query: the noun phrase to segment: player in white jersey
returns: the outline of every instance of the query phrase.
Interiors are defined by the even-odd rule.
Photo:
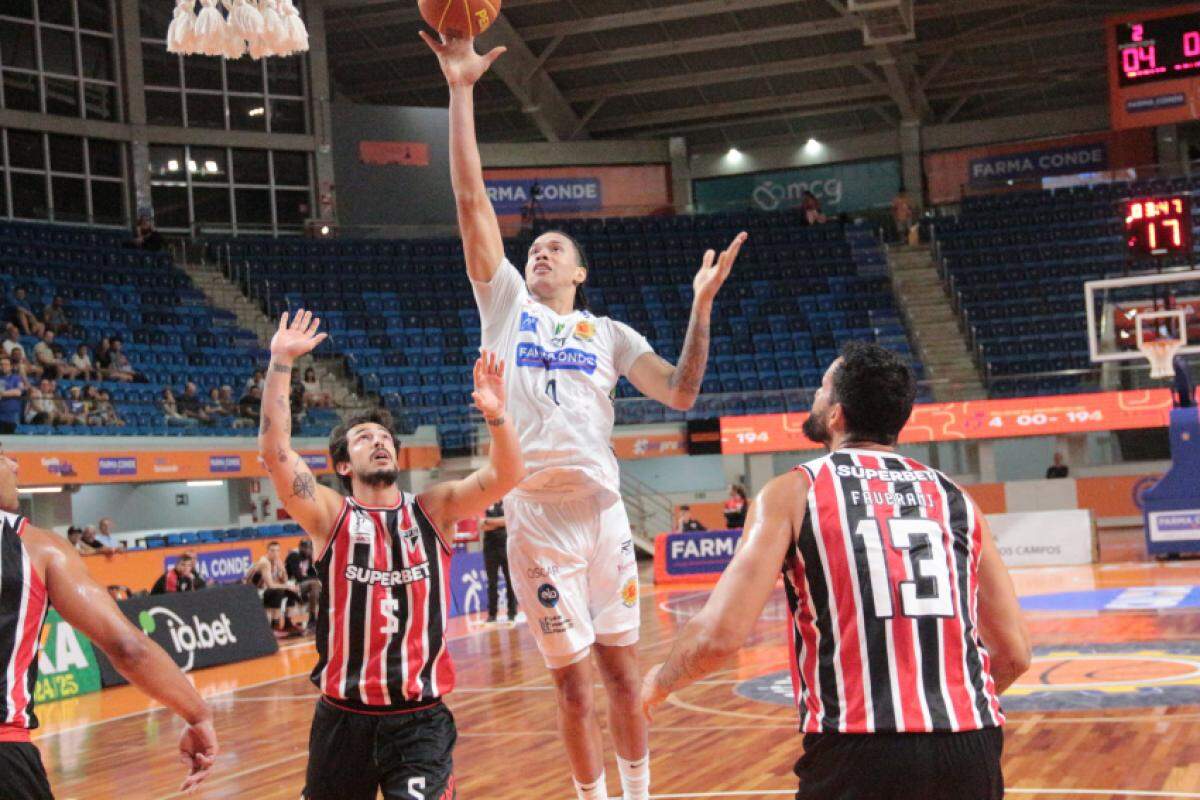
[[[481,314],[483,344],[513,364],[505,379],[510,407],[529,475],[504,501],[510,565],[516,593],[557,687],[558,721],[580,799],[607,798],[601,732],[594,715],[594,673],[588,656],[593,651],[609,697],[610,717],[625,800],[646,800],[649,789],[648,736],[639,703],[639,669],[635,647],[639,624],[637,570],[629,524],[620,496],[617,461],[610,447],[614,413],[611,394],[622,375],[644,394],[680,411],[690,408],[698,395],[708,356],[710,314],[715,296],[728,275],[746,235],[742,232],[719,257],[710,249],[693,283],[695,298],[679,365],[674,367],[655,354],[646,339],[625,324],[588,313],[580,286],[587,279],[587,265],[576,241],[556,230],[538,236],[528,254],[523,277],[505,257],[499,224],[485,189],[474,126],[473,87],[504,49],[479,56],[472,40],[436,40],[421,34],[438,57],[450,89],[451,171],[468,271]]]

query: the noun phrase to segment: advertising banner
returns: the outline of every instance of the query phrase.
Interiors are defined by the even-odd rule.
[[[41,704],[70,698],[98,691],[101,687],[101,674],[95,651],[89,639],[62,619],[56,610],[49,609],[40,636],[40,647],[38,659],[38,676],[34,691],[34,703]]]
[[[731,561],[742,534],[740,530],[728,530],[662,534],[655,538],[655,583],[715,581]]]
[[[1094,557],[1094,531],[1091,511],[1085,510],[1040,511],[986,515],[992,534],[1004,563],[1010,567],[1080,565],[1093,563]]]
[[[133,598],[119,602],[120,610],[168,653],[183,671],[248,660],[278,652],[278,644],[269,626],[258,592],[248,584],[210,588],[199,591]],[[103,687],[127,683],[100,652],[98,657]]]
[[[843,212],[853,212],[888,206],[901,186],[900,163],[894,159],[880,160],[829,165],[701,179],[693,182],[694,200],[698,214],[745,209],[768,211],[800,207],[805,191],[811,192],[818,200],[824,213],[831,216]]]
[[[485,169],[484,174],[487,191],[502,225],[508,231],[520,226],[523,213],[528,213],[536,185],[538,190],[537,213],[539,217],[638,216],[672,212],[669,166],[654,165],[519,168]]]
[[[1106,142],[1096,141],[1053,149],[1036,149],[998,155],[990,155],[971,160],[969,168],[969,183],[973,186],[987,186],[999,181],[1012,180],[1016,182],[1035,180],[1042,177],[1104,170],[1108,168],[1108,151]]]
[[[253,563],[252,553],[249,547],[242,548],[197,552],[195,571],[209,584],[228,584],[239,583],[251,567]],[[180,555],[170,555],[165,558],[164,567],[168,571],[179,561]]]
[[[1148,514],[1148,537],[1152,543],[1200,543],[1200,509],[1180,509],[1169,511],[1159,511]]]
[[[8,454],[19,462],[22,486],[104,483],[127,483],[255,477],[266,477],[266,471],[260,463],[257,450],[241,449],[164,451],[160,450],[108,452],[79,450],[60,451],[12,449],[18,443],[9,439]],[[440,462],[440,449],[435,446],[401,446],[398,456],[401,469],[428,469]],[[332,469],[327,451],[307,450],[299,453],[315,474],[330,474]]]
[[[1116,392],[915,405],[909,421],[900,436],[900,443],[1007,438],[1163,427],[1167,426],[1172,403],[1171,392],[1165,389]],[[722,452],[726,454],[780,452],[820,449],[801,432],[807,413],[790,413],[721,418]]]

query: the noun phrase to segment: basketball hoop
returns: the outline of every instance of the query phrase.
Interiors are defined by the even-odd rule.
[[[176,0],[174,15],[166,34],[168,52],[186,55],[209,55],[234,60],[247,53],[254,59],[273,56],[285,56],[309,50],[308,33],[292,0],[200,0],[201,11],[196,12],[197,0]]]
[[[1173,359],[1176,353],[1187,341],[1180,339],[1161,339],[1152,341],[1144,341],[1138,344],[1139,349],[1146,357],[1150,361],[1151,367],[1150,377],[1156,379],[1174,377]]]

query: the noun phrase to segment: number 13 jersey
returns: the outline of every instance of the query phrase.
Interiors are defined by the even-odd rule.
[[[999,726],[1004,721],[985,648],[977,632],[977,597],[982,528],[974,506],[959,487],[936,470],[889,452],[845,449],[799,466],[811,480],[802,527],[783,569],[791,614],[789,659],[803,733],[956,732]]]
[[[453,689],[456,676],[445,638],[449,603],[451,552],[415,496],[404,492],[398,505],[389,508],[366,507],[350,497],[345,498],[329,541],[316,563],[322,587],[316,637],[319,659],[311,678],[326,696],[349,705],[376,708],[403,708],[430,704]]]

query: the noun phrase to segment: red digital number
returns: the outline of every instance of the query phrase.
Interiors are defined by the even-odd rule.
[[[1185,56],[1194,58],[1200,55],[1200,31],[1189,31],[1184,33],[1183,38],[1183,48]]]

